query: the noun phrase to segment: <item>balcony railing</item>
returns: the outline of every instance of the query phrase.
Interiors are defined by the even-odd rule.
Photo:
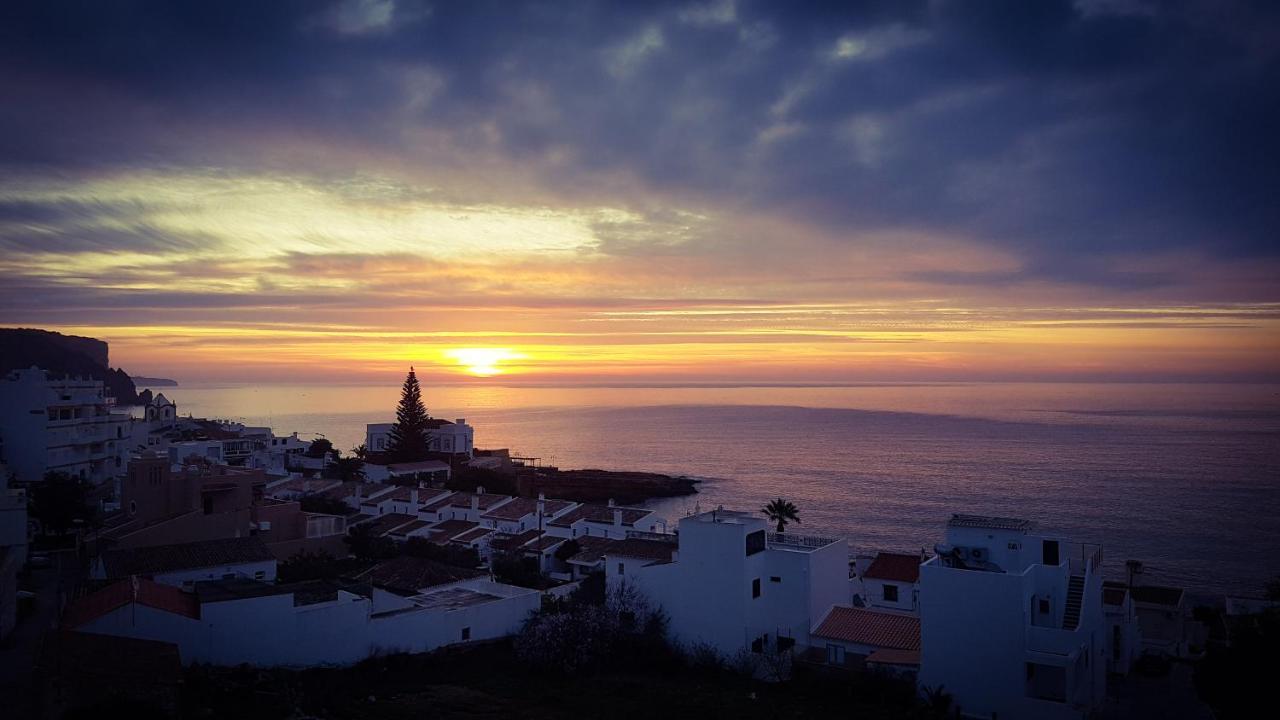
[[[769,545],[778,545],[809,549],[823,548],[838,541],[834,539],[817,536],[804,535],[789,533],[768,533],[766,538]]]
[[[1100,572],[1103,559],[1103,547],[1092,543],[1081,543],[1068,558],[1070,571],[1072,575],[1096,574]]]

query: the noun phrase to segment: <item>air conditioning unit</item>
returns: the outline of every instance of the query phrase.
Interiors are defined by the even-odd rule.
[[[970,559],[974,562],[987,562],[989,558],[988,548],[976,547],[968,550]]]

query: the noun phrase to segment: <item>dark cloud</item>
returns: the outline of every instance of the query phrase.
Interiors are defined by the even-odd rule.
[[[841,231],[924,227],[1017,249],[1045,279],[1076,255],[1189,247],[1220,256],[1274,254],[1279,248],[1280,135],[1280,20],[1273,4],[1238,2],[1173,2],[1126,12],[1109,5],[1009,0],[803,4],[739,2],[731,20],[678,3],[346,3],[75,3],[47,1],[8,3],[0,22],[0,88],[10,99],[0,111],[0,162],[20,172],[82,173],[113,167],[228,167],[263,162],[259,145],[288,134],[315,139],[323,168],[326,149],[398,155],[429,168],[439,149],[423,147],[416,130],[442,131],[452,152],[494,155],[535,170],[544,186],[570,194],[613,172],[633,175],[656,193],[732,211],[736,207],[788,214]],[[613,226],[601,240],[606,249],[636,253],[652,236],[660,246],[672,232]],[[1159,275],[1056,272],[1069,281],[1139,287],[1161,282]]]

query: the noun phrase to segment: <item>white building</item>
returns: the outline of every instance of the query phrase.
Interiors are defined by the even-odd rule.
[[[918,554],[881,552],[871,558],[859,558],[858,573],[861,582],[859,595],[866,607],[915,613],[919,606],[919,569],[923,558]]]
[[[661,606],[669,617],[672,637],[685,645],[708,644],[727,657],[745,649],[759,652],[788,649],[796,644],[809,645],[811,631],[834,606],[848,602],[848,550],[841,540],[769,532],[765,518],[748,513],[718,510],[687,517],[679,521],[678,542],[670,559],[658,557],[632,557],[642,553],[620,550],[612,544],[604,550],[606,578],[611,587],[623,581],[637,586],[655,606]]]
[[[1101,547],[1070,544],[1060,539],[1034,534],[1031,521],[955,514],[947,523],[946,540],[920,568],[921,668],[918,682],[923,687],[943,687],[963,715],[978,717],[1023,718],[1083,718],[1099,707],[1105,696],[1107,637],[1102,605]]]
[[[1103,597],[1103,605],[1107,626],[1106,634],[1108,639],[1107,662],[1107,669],[1109,673],[1121,675],[1127,674],[1142,652],[1141,638],[1134,600],[1126,585],[1104,580]]]
[[[436,452],[465,455],[470,458],[474,451],[474,428],[466,423],[464,418],[457,418],[454,422],[433,418],[428,420],[429,432],[428,450]],[[367,425],[365,445],[368,451],[375,453],[383,452],[388,449],[391,429],[395,423],[376,423]]]
[[[5,462],[20,483],[42,480],[46,472],[57,471],[98,484],[103,483],[124,472],[129,453],[131,419],[127,413],[113,411],[113,399],[106,398],[102,381],[73,379],[53,380],[44,370],[33,368],[12,372],[0,382],[0,462]]]
[[[600,537],[615,539],[624,539],[633,532],[657,532],[666,528],[666,521],[649,509],[617,506],[610,500],[607,505],[589,504],[580,504],[546,522],[546,534],[567,538]]]
[[[517,632],[525,618],[540,605],[541,592],[477,578],[400,594],[380,589],[358,592],[321,581],[283,586],[243,580],[201,582],[190,593],[141,578],[126,579],[72,603],[63,619],[63,627],[86,632],[168,642],[178,645],[183,663],[299,667],[352,664],[375,655],[396,652],[425,652],[447,645],[498,638]]]

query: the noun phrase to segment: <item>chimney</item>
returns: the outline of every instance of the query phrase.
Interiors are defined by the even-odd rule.
[[[465,418],[456,418],[456,424],[459,425],[464,425],[465,423]]]
[[[473,511],[479,511],[479,503],[480,495],[483,491],[483,488],[479,487],[477,489],[477,493],[472,495],[470,506]]]
[[[614,509],[613,514],[613,523],[617,528],[622,526],[622,509]]]
[[[419,502],[419,492],[416,487],[410,490],[410,503],[416,508]]]
[[[607,502],[608,507],[614,507],[616,503],[615,502],[614,498],[609,498]]]
[[[363,494],[362,489],[362,483],[357,482],[355,486],[355,490],[354,494],[357,506],[359,506],[361,502]]]

